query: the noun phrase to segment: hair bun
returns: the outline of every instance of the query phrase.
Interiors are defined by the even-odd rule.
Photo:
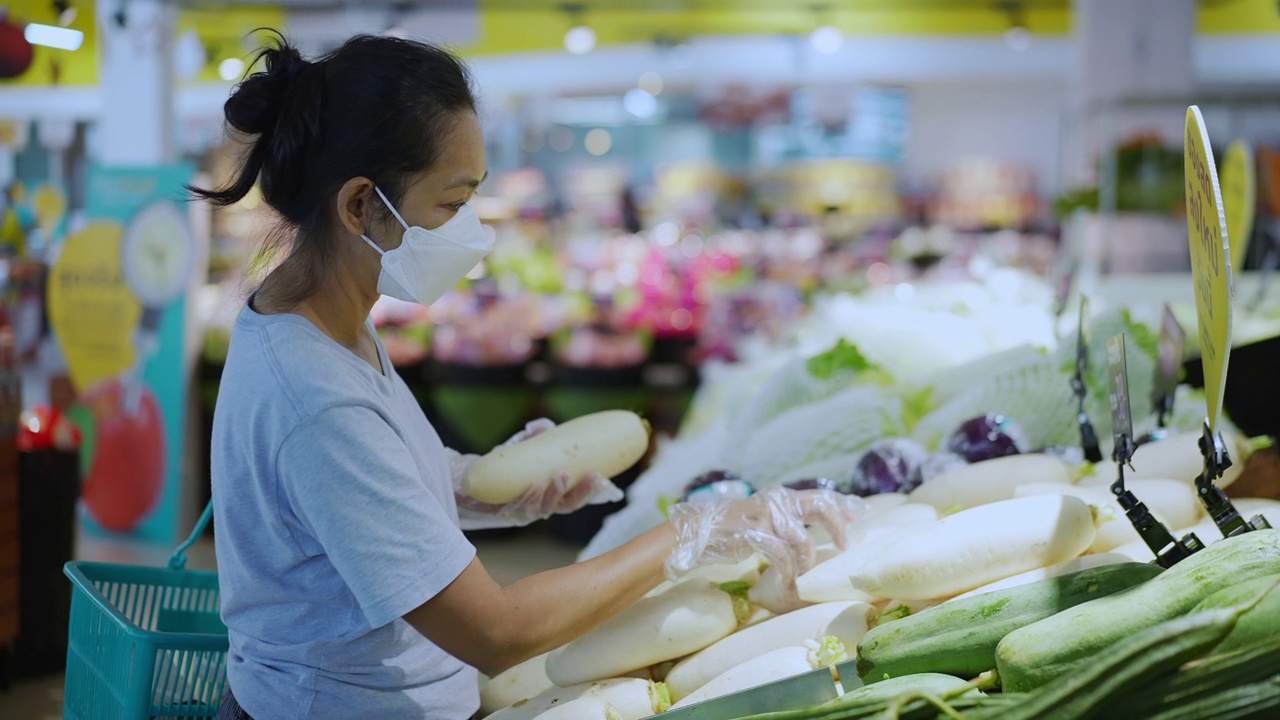
[[[252,65],[265,60],[265,69],[249,76],[242,81],[225,104],[224,111],[227,122],[235,129],[248,134],[259,135],[268,133],[275,127],[283,106],[287,91],[294,81],[298,72],[309,64],[294,47],[290,46],[282,36],[277,35],[274,45],[263,49],[254,59]]]

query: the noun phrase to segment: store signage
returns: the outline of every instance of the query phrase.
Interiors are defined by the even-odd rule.
[[[1254,155],[1251,146],[1243,140],[1236,140],[1230,145],[1224,158],[1221,179],[1221,191],[1230,248],[1231,265],[1237,272],[1243,269],[1247,250],[1252,234],[1256,202],[1256,185]]]
[[[1187,218],[1193,281],[1196,300],[1198,329],[1204,374],[1208,420],[1211,430],[1216,431],[1221,412],[1230,350],[1232,285],[1229,240],[1218,178],[1209,140],[1199,108],[1191,105],[1186,114],[1184,155]]]
[[[194,173],[188,164],[141,168],[90,168],[88,180],[87,225],[66,240],[50,273],[47,293],[52,329],[66,359],[69,373],[83,407],[73,414],[84,436],[82,501],[89,529],[133,536],[157,544],[172,545],[178,534],[187,386],[185,355],[186,286],[193,263],[193,245],[184,210],[184,185]]]

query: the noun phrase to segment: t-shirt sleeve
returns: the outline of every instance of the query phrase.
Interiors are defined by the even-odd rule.
[[[284,441],[277,456],[277,470],[281,483],[281,500],[287,502],[304,528],[310,532],[354,596],[371,627],[382,627],[432,598],[456,579],[476,553],[429,484],[438,483],[448,489],[449,478],[422,477],[404,440],[373,409],[357,406],[341,406],[325,409],[301,423]]]

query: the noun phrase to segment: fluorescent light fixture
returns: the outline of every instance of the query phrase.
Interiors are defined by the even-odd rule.
[[[26,25],[24,32],[24,37],[30,44],[43,46],[61,50],[74,51],[80,48],[84,39],[84,32],[77,30],[36,23]]]
[[[810,42],[815,50],[823,54],[833,54],[839,51],[843,44],[844,39],[841,31],[833,25],[824,25],[813,30],[810,36]]]
[[[585,25],[579,25],[568,30],[564,37],[564,47],[571,53],[577,55],[587,54],[595,47],[597,39],[596,31]]]

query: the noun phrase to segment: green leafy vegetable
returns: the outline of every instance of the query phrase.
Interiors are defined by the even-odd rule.
[[[672,699],[669,687],[663,682],[652,682],[649,687],[649,694],[653,709],[657,713],[663,713],[670,709],[672,703]]]
[[[865,372],[876,367],[858,349],[855,345],[842,338],[831,349],[808,360],[807,368],[811,375],[819,379],[827,379],[842,371],[850,370],[856,372]]]
[[[809,641],[805,644],[809,648],[808,658],[810,665],[816,669],[832,665],[848,658],[846,645],[836,636],[826,636],[817,641]]]
[[[910,608],[904,605],[898,605],[880,613],[875,620],[874,625],[877,626],[900,619],[907,617],[911,614]]]
[[[718,588],[730,595],[733,600],[733,608],[738,625],[742,626],[749,620],[753,613],[751,604],[748,594],[751,588],[749,583],[741,581],[730,581],[719,585]]]

